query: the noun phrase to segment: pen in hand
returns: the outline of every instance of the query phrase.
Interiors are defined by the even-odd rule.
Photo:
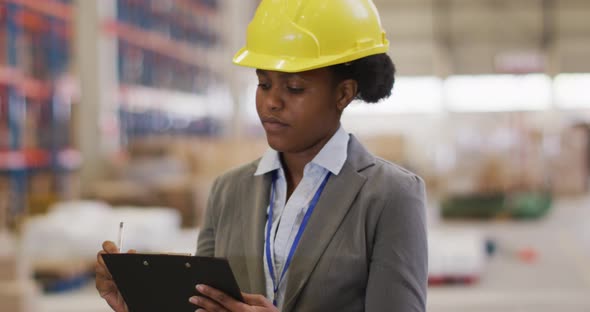
[[[124,226],[124,222],[120,222],[119,230],[118,241],[119,252],[122,253],[123,251],[123,242]]]

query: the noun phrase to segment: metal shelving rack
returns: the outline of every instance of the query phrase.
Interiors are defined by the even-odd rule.
[[[115,18],[103,22],[103,30],[106,35],[116,38],[118,45],[118,67],[120,86],[120,107],[121,141],[124,145],[134,138],[160,134],[173,135],[199,135],[210,136],[218,134],[221,130],[221,125],[205,114],[197,120],[189,120],[195,117],[178,116],[174,106],[203,105],[203,97],[209,83],[220,76],[218,67],[220,55],[219,50],[221,38],[220,30],[215,28],[216,22],[220,17],[219,0],[176,0],[165,2],[145,0],[116,0],[117,13]],[[157,125],[176,118],[186,118],[188,126],[182,129],[161,130]],[[138,73],[129,73],[137,69]]]
[[[65,154],[71,156],[77,153],[71,148],[69,136],[69,124],[71,117],[71,99],[58,91],[58,80],[67,73],[70,58],[71,12],[71,4],[69,0],[0,0],[0,34],[4,42],[0,62],[0,132],[2,139],[0,146],[0,177],[6,181],[8,198],[9,222],[13,223],[27,212],[28,179],[38,172],[50,172],[54,180],[54,190],[58,195],[62,190],[62,174],[70,169],[71,165],[63,161]],[[30,132],[29,126],[30,118],[34,118],[38,128],[35,134],[35,142],[26,142],[25,132]],[[30,40],[29,45],[24,45],[25,37]]]

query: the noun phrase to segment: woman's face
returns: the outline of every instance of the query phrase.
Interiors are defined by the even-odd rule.
[[[256,103],[257,111],[267,136],[268,144],[274,149],[280,152],[293,153],[305,152],[331,136],[339,125],[341,110],[338,105],[340,96],[333,82],[332,71],[323,68],[299,73],[289,73],[261,70],[256,71],[259,83],[256,94]]]

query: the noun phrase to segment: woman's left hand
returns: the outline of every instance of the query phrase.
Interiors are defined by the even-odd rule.
[[[190,302],[200,307],[202,307],[196,311],[201,312],[216,312],[220,311],[237,312],[278,312],[278,309],[265,297],[261,295],[242,293],[245,303],[239,301],[234,299],[230,296],[214,288],[204,285],[197,285],[197,290],[204,296],[194,296],[189,299]]]

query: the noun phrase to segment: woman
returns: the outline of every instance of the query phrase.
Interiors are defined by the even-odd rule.
[[[240,287],[244,292],[245,303],[237,302],[219,291],[201,284],[196,287],[203,296],[191,297],[190,301],[208,311],[425,311],[427,276],[427,249],[425,225],[425,194],[423,181],[416,175],[372,155],[339,125],[342,112],[356,98],[372,104],[390,95],[394,80],[394,65],[386,54],[389,44],[381,27],[377,11],[371,0],[263,0],[248,29],[247,44],[234,58],[235,64],[256,68],[259,84],[256,95],[256,105],[270,148],[261,159],[229,172],[217,179],[211,190],[204,223],[198,241],[198,255],[224,257],[228,259]],[[97,289],[115,311],[126,311],[125,305],[98,254]],[[106,242],[101,253],[117,253],[116,245]]]

